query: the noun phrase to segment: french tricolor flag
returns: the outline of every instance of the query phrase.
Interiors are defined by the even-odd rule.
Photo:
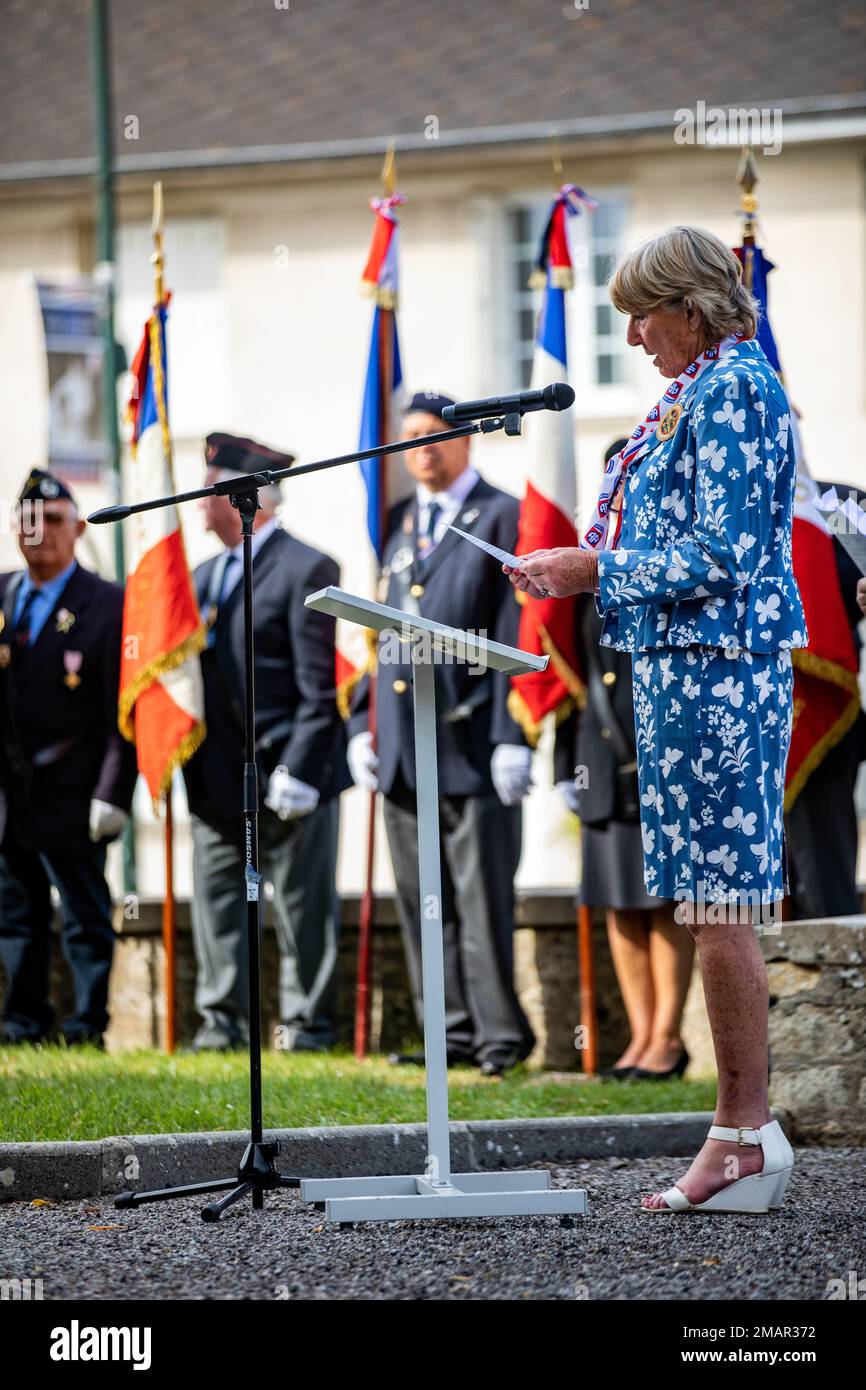
[[[369,255],[362,277],[362,288],[375,302],[364,390],[359,448],[364,451],[394,441],[403,402],[403,378],[396,315],[399,286],[399,227],[395,209],[406,200],[399,192],[386,197],[371,199],[371,207],[376,216]],[[380,559],[385,539],[384,526],[388,510],[399,498],[394,496],[389,474],[396,471],[393,458],[378,457],[361,463],[367,494],[367,529],[375,553]],[[396,460],[402,476],[402,464]]]
[[[138,513],[131,525],[131,560],[125,595],[118,720],[121,733],[136,745],[138,765],[155,803],[170,788],[173,771],[189,759],[205,737],[203,686],[199,658],[206,637],[189,569],[177,508],[169,507]],[[134,380],[129,412],[133,427],[132,502],[175,493],[167,395],[166,325],[168,297],[149,318],[131,370]]]
[[[576,524],[577,487],[573,423],[569,412],[542,411],[526,422],[529,468],[525,494],[521,506],[517,555],[554,547],[575,547],[578,543]],[[580,698],[583,688],[576,659],[574,599],[533,600],[521,594],[520,648],[538,655],[549,655],[548,669],[513,678],[509,707],[533,746],[537,741],[544,718],[551,713],[566,713],[572,699]],[[567,229],[569,218],[584,208],[592,211],[598,205],[576,185],[563,185],[554,199],[544,231],[530,286],[545,289],[537,330],[531,386],[539,389],[553,381],[567,380],[566,295],[574,280]]]
[[[396,440],[404,402],[403,375],[396,315],[399,287],[399,226],[395,210],[406,200],[398,191],[381,198],[372,198],[369,205],[376,216],[370,249],[362,277],[362,290],[375,300],[364,385],[359,440],[359,450],[373,449]],[[388,511],[408,493],[408,476],[400,457],[376,457],[360,463],[367,499],[367,527],[376,567],[382,555]],[[347,716],[352,692],[362,672],[370,666],[370,653],[361,629],[337,620],[337,700],[342,713]]]

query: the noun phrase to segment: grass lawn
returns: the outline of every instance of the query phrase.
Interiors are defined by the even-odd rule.
[[[37,1048],[0,1048],[0,1141],[86,1140],[118,1135],[245,1129],[248,1118],[248,1074],[245,1054],[178,1055],[172,1058],[153,1050],[107,1055],[92,1049]],[[379,1056],[360,1063],[350,1054],[336,1052],[325,1055],[268,1053],[263,1060],[265,1124],[271,1128],[421,1121],[425,1118],[424,1073],[421,1069],[394,1068]],[[520,1067],[503,1080],[482,1080],[476,1070],[465,1066],[450,1071],[450,1117],[456,1120],[713,1110],[716,1090],[715,1080],[626,1083],[583,1083],[577,1073],[548,1076]]]

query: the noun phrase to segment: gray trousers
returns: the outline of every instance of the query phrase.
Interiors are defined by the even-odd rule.
[[[514,878],[519,863],[522,834],[521,807],[507,808],[493,795],[473,797],[440,797],[440,834],[447,1045],[450,1054],[479,1062],[501,1060],[516,1052],[527,1057],[535,1040],[513,985]],[[414,794],[399,784],[384,799],[384,818],[396,883],[397,903],[418,1023],[423,1025],[423,1011],[416,804]]]
[[[280,1047],[326,1047],[333,1044],[339,909],[335,885],[339,808],[336,797],[297,821],[283,822],[267,809],[259,817],[260,874],[272,885],[274,915],[280,953],[279,986],[279,1013],[283,1028],[279,1041]],[[246,895],[244,877],[243,822],[211,822],[192,815],[194,897],[192,905],[193,934],[198,967],[196,1006],[204,1021],[195,1041],[200,1045],[244,1042],[248,1036],[249,992]]]

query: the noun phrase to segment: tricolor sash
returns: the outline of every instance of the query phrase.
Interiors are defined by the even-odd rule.
[[[596,509],[579,547],[600,550],[615,548],[620,534],[622,517],[621,504],[618,511],[613,536],[609,535],[612,506],[624,482],[628,467],[648,453],[657,438],[663,440],[673,435],[687,392],[691,390],[701,374],[714,365],[735,346],[745,340],[745,335],[731,335],[703,352],[668,386],[660,399],[631,433],[628,444],[606,463]]]

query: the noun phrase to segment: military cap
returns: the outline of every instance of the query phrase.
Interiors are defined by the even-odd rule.
[[[60,499],[66,499],[75,502],[75,498],[69,489],[63,482],[48,471],[38,468],[33,468],[23,486],[19,498],[20,502],[52,501]]]
[[[447,396],[434,391],[421,391],[414,394],[405,409],[405,414],[421,412],[441,417],[445,408],[456,404],[455,400]]]
[[[213,433],[206,437],[205,455],[208,466],[236,473],[253,473],[269,470],[279,470],[289,467],[295,459],[294,455],[276,451],[249,438],[223,433]]]

